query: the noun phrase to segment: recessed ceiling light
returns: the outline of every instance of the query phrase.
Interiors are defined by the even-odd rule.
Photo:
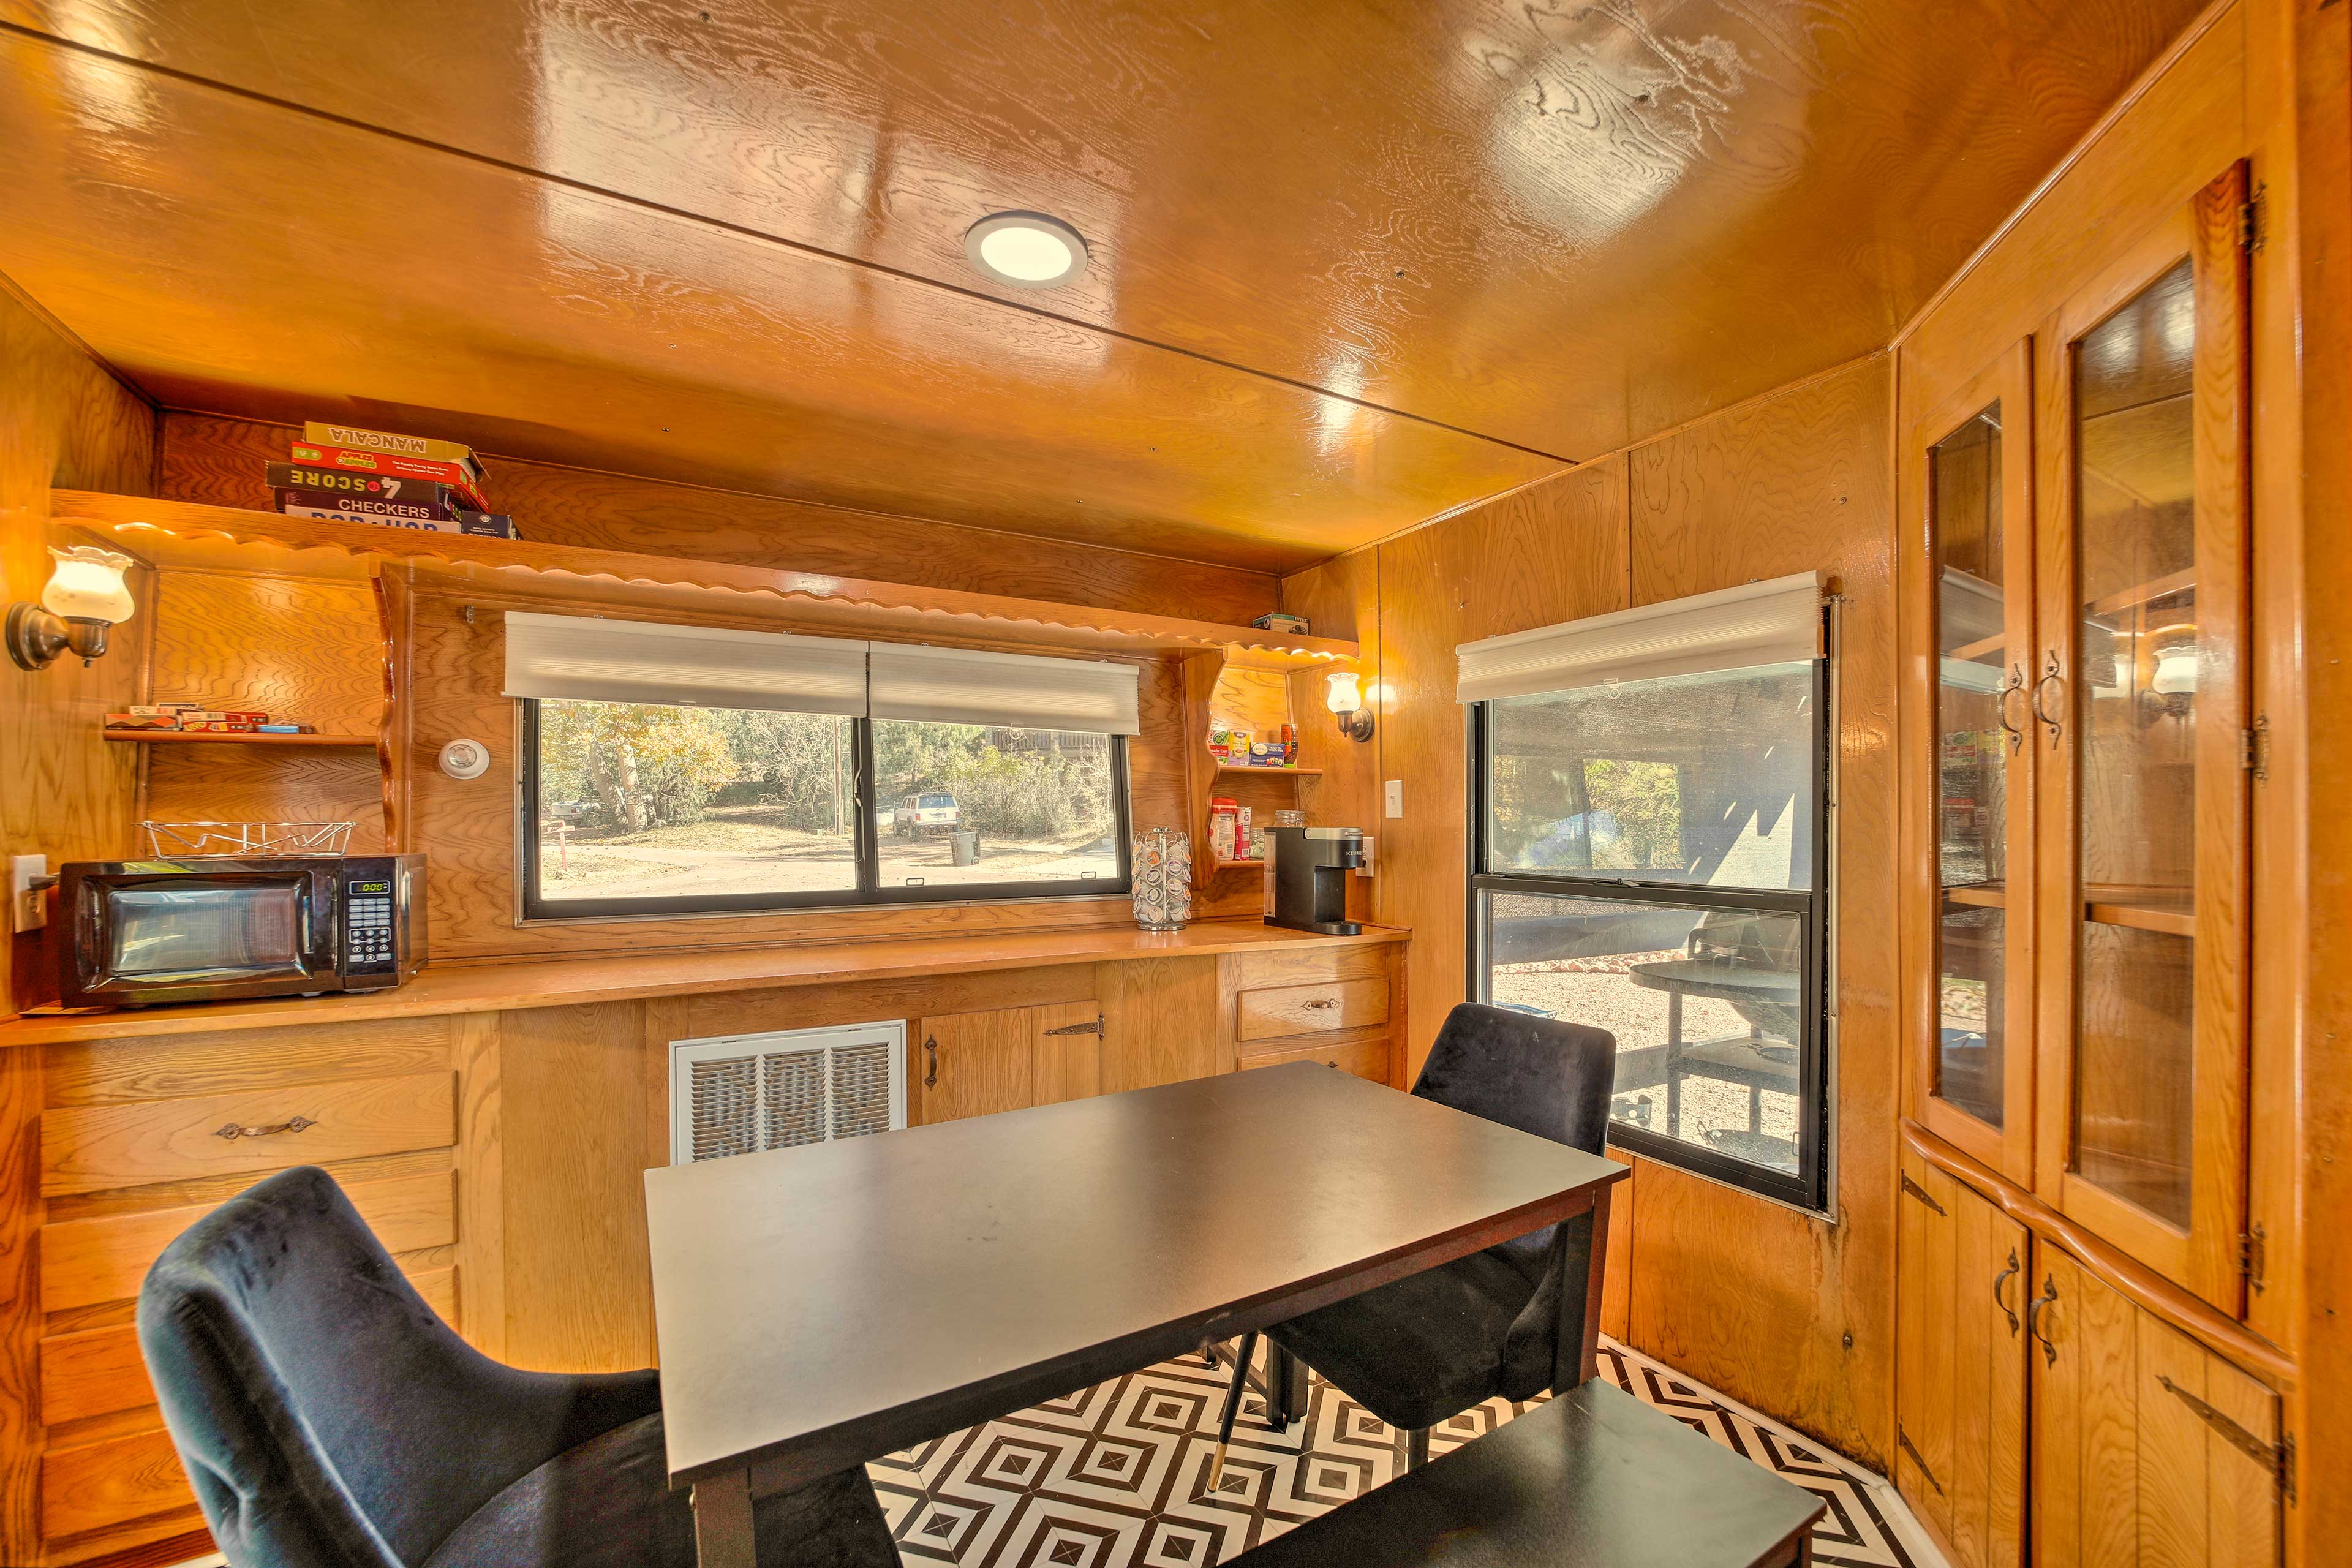
[[[974,224],[966,234],[967,257],[977,269],[994,281],[1020,288],[1051,288],[1074,280],[1084,269],[1089,254],[1076,229],[1060,219],[1040,213],[1013,211],[993,214]]]

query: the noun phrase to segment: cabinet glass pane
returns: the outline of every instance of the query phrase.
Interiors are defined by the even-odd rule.
[[[2078,871],[2085,911],[2077,996],[2075,1167],[2084,1178],[2176,1224],[2188,1224],[2192,1122],[2192,941],[2178,930],[2193,900],[2194,740],[2200,658],[2195,560],[2192,364],[2196,331],[2192,268],[2186,259],[2078,342],[2074,362],[2076,536],[2080,621],[2072,691],[2079,771]]]
[[[2092,921],[2084,925],[2081,949],[2082,1004],[2077,1034],[2075,1168],[2085,1180],[2184,1229],[2190,1222],[2192,943],[2189,938]]]
[[[2000,708],[2009,658],[2005,635],[2000,405],[1997,401],[1930,449],[1928,458],[1937,565],[1940,965],[1941,1018],[1937,1094],[1996,1127],[2001,1124],[2005,1040],[2000,1005],[2006,900],[2006,742]]]

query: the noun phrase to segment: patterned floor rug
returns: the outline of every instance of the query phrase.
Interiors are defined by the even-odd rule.
[[[1307,1422],[1279,1437],[1251,1417],[1263,1410],[1255,1393],[1248,1399],[1217,1494],[1202,1493],[1227,1374],[1190,1357],[1114,1380],[868,1465],[907,1564],[952,1563],[973,1568],[1210,1568],[1402,1473],[1405,1438],[1318,1377],[1311,1380]],[[1847,1464],[1810,1440],[1727,1403],[1679,1374],[1627,1349],[1604,1342],[1601,1370],[1634,1395],[1824,1499],[1830,1510],[1815,1531],[1815,1563],[1843,1568],[1935,1568],[1936,1558],[1884,1481]],[[1432,1433],[1433,1458],[1530,1407],[1495,1400]]]

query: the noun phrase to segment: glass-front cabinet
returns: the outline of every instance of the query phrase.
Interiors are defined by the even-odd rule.
[[[1912,430],[1909,457],[1926,536],[1914,591],[1933,695],[1913,744],[1933,748],[1915,763],[1915,866],[1932,876],[1932,907],[1911,923],[1926,963],[1911,1104],[1923,1125],[2226,1312],[2242,1311],[2247,1110],[2245,1028],[2248,778],[2259,748],[2247,698],[2246,259],[2240,231],[2245,176],[2235,168],[2066,301],[2043,330],[1957,392]]]
[[[1929,830],[1932,840],[1934,905],[1927,932],[1935,957],[1930,1042],[1926,1060],[1923,1119],[1934,1131],[1985,1163],[2025,1176],[2032,1152],[2033,987],[2032,971],[2032,781],[2039,754],[2028,745],[2028,668],[2032,658],[2033,596],[2032,432],[2030,345],[2021,343],[1934,412],[1914,435],[1928,521],[1928,613],[1933,627]]]

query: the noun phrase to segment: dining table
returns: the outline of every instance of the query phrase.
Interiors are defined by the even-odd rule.
[[[645,1184],[669,1484],[689,1489],[701,1568],[751,1568],[754,1500],[1311,1310],[1552,1225],[1559,1320],[1552,1387],[1564,1392],[1594,1375],[1611,1190],[1627,1166],[1323,1066],[1300,1062],[835,1142],[649,1169]]]

